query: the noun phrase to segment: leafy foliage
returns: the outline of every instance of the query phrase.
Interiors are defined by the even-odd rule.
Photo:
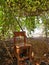
[[[20,28],[17,22],[21,23],[22,27],[27,26],[25,27],[29,30],[27,31],[31,31],[32,30],[33,31],[35,27],[35,15],[39,15],[44,11],[48,11],[49,9],[49,0],[0,0],[0,27],[2,30],[1,31],[3,35],[8,34],[10,29],[11,30],[13,31],[11,32],[16,31],[20,31]],[[23,20],[19,20],[22,19],[23,19],[23,17],[27,19]],[[18,17],[19,19],[15,18]],[[34,15],[34,16],[33,17],[33,15]],[[23,22],[22,23],[22,21],[23,21]],[[48,26],[49,26],[49,25],[48,24]]]
[[[19,16],[27,15],[36,15],[40,14],[44,9],[44,11],[49,10],[49,5],[48,7],[49,3],[49,0],[0,0],[1,7],[2,6],[3,6],[5,10],[5,7],[7,11],[7,7],[14,12],[15,12],[15,14]],[[20,11],[21,11],[21,12],[20,13]],[[37,14],[35,14],[35,13],[36,13]]]
[[[25,25],[28,30],[30,31],[34,31],[35,25],[35,17],[27,17],[25,21]]]

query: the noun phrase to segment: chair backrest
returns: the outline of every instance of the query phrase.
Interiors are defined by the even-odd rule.
[[[22,32],[14,32],[14,43],[17,43],[18,39],[19,38],[23,38],[24,40],[24,46],[26,43],[26,35],[24,31]]]

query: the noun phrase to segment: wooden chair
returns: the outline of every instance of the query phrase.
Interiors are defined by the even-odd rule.
[[[25,65],[25,60],[27,60],[27,58],[30,62],[32,53],[32,48],[31,44],[27,44],[26,41],[26,35],[24,31],[22,32],[14,32],[14,54],[17,59],[17,65]],[[17,39],[22,38],[25,39],[22,41],[25,41],[21,44],[17,43],[18,40],[16,39],[19,38]],[[22,36],[23,37],[21,37],[21,36]],[[21,42],[21,41],[20,40],[20,42]]]

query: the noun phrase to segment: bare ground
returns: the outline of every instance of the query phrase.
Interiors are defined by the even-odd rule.
[[[43,54],[47,54],[49,51],[49,38],[45,39],[47,38],[43,38],[39,37],[41,38],[27,38],[27,45],[29,42],[32,46],[32,51],[34,52],[35,56],[36,57],[40,57],[41,58],[45,55]],[[4,48],[3,41],[0,40],[0,65],[13,65],[11,59],[7,53],[7,50]],[[14,52],[13,48],[14,44],[13,43],[13,39],[9,39],[11,40],[4,41],[8,48],[11,54],[13,54],[13,50]]]

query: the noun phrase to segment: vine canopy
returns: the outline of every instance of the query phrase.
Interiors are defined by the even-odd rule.
[[[44,11],[48,11],[49,9],[49,0],[0,0],[0,5],[4,10],[6,8],[5,12],[6,10],[7,12],[8,8],[14,12],[16,16],[28,16],[39,15]]]

